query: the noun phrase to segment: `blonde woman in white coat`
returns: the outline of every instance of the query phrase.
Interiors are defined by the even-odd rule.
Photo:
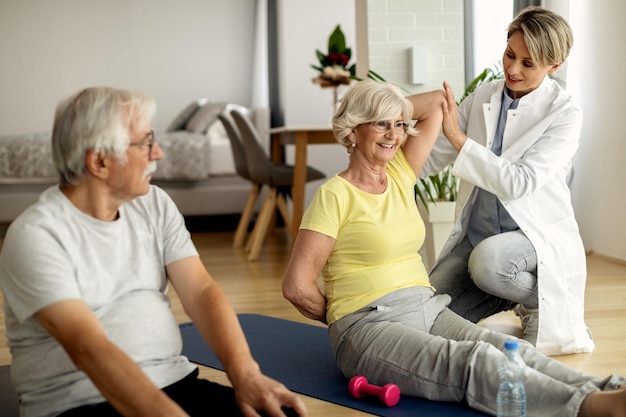
[[[505,78],[481,86],[457,108],[449,84],[443,83],[449,104],[444,111],[443,136],[439,138],[421,176],[431,175],[454,161],[453,174],[461,179],[458,199],[456,224],[431,273],[431,281],[438,292],[450,294],[453,300],[449,308],[468,319],[476,322],[495,313],[513,308],[522,321],[526,340],[536,345],[538,350],[548,355],[591,351],[595,347],[584,321],[584,296],[586,276],[585,252],[574,215],[567,181],[571,168],[571,161],[578,147],[582,115],[569,96],[549,75],[556,71],[568,56],[573,40],[570,27],[563,18],[545,9],[533,7],[522,11],[509,26],[507,44],[502,60]]]

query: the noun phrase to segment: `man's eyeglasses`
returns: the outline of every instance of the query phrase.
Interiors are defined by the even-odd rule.
[[[375,128],[377,132],[382,133],[386,133],[393,128],[396,134],[404,134],[408,131],[409,125],[401,121],[396,122],[384,121],[375,121],[369,123]]]
[[[156,143],[154,132],[155,131],[151,130],[142,141],[132,142],[129,143],[129,146],[147,146],[148,148],[148,159],[151,159],[151,156],[154,144]]]

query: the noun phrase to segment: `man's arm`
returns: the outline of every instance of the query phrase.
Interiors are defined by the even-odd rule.
[[[198,256],[192,256],[175,262],[166,266],[169,279],[177,293],[184,309],[196,326],[204,339],[214,352],[222,364],[234,388],[239,407],[245,416],[258,416],[257,411],[263,410],[271,416],[285,416],[280,407],[291,407],[301,416],[306,416],[306,409],[301,399],[280,383],[267,377],[261,373],[259,366],[252,356],[236,314],[221,289],[207,271]]]
[[[34,316],[38,323],[56,339],[66,351],[76,367],[85,373],[108,401],[124,416],[188,416],[182,409],[156,386],[150,380],[133,360],[108,339],[100,323],[86,304],[79,300],[68,300],[55,303],[38,311]]]

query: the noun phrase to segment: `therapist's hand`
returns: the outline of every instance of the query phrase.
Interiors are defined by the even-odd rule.
[[[443,105],[443,114],[442,131],[444,135],[449,141],[458,153],[467,140],[467,136],[460,130],[458,123],[458,111],[453,92],[448,82],[445,80],[443,84],[446,101]]]

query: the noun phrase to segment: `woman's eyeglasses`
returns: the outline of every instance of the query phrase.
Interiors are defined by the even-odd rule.
[[[152,129],[146,136],[145,140],[135,142],[131,142],[130,141],[129,146],[147,146],[148,148],[148,159],[151,159],[151,156],[154,144],[156,143],[154,132]]]
[[[409,125],[401,121],[396,122],[384,121],[375,121],[369,123],[375,128],[377,132],[382,133],[386,133],[393,128],[396,134],[404,134],[408,131]]]

